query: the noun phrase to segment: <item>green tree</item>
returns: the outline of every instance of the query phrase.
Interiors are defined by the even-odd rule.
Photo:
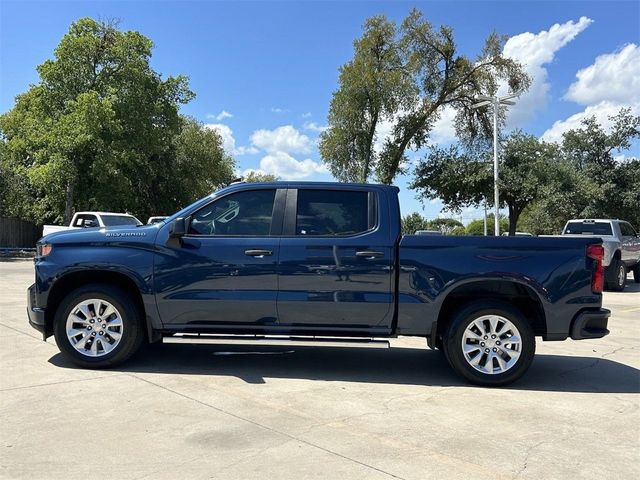
[[[557,176],[561,173],[558,167],[559,150],[556,145],[540,141],[537,137],[525,134],[520,131],[515,131],[507,139],[503,147],[500,164],[500,194],[501,206],[505,205],[508,209],[508,231],[510,235],[515,235],[518,220],[525,208],[549,190],[544,188],[554,183]]]
[[[383,16],[375,16],[365,22],[363,36],[354,42],[354,58],[340,68],[339,82],[341,87],[334,92],[329,111],[329,129],[321,134],[319,148],[332,174],[341,181],[367,182],[378,160],[378,155],[374,148],[376,137],[376,131],[381,122],[389,119],[401,108],[407,108],[416,97],[417,91],[397,41],[397,26]]]
[[[456,129],[459,136],[467,141],[490,136],[491,124],[485,111],[471,108],[478,94],[494,94],[500,82],[506,82],[513,92],[520,93],[528,87],[530,80],[518,63],[501,55],[506,38],[493,34],[487,38],[481,51],[474,60],[457,53],[452,28],[445,26],[436,29],[425,19],[420,11],[413,9],[399,27],[382,17],[374,17],[366,22],[363,36],[354,43],[354,58],[340,69],[339,89],[334,92],[329,113],[329,127],[320,137],[320,151],[324,160],[337,178],[344,181],[367,181],[374,171],[379,181],[389,184],[402,171],[407,149],[418,150],[426,144],[432,127],[446,105],[456,110]],[[376,134],[379,125],[383,120],[391,124],[391,133],[377,153],[374,146],[382,141]]]
[[[149,66],[153,42],[137,32],[121,32],[113,22],[97,22],[87,17],[73,23],[54,52],[54,58],[36,67],[41,81],[17,97],[14,109],[0,117],[0,131],[6,144],[11,170],[27,177],[34,200],[28,216],[37,221],[69,219],[74,207],[84,208],[95,205],[131,210],[151,208],[143,203],[155,196],[150,193],[157,188],[157,180],[166,174],[164,161],[172,148],[173,138],[180,133],[183,123],[178,113],[179,106],[194,97],[184,76],[169,77],[165,80]]]
[[[281,181],[278,176],[271,174],[254,171],[250,171],[248,174],[243,177],[243,180],[248,183],[271,182]]]
[[[413,235],[416,231],[420,230],[424,230],[428,228],[429,221],[417,212],[414,212],[402,218],[401,223],[401,228],[402,234],[407,235]]]
[[[25,207],[28,203],[28,188],[25,176],[15,171],[12,167],[6,142],[0,139],[0,216],[4,216],[24,218],[26,217]]]
[[[543,186],[537,199],[530,203],[523,211],[518,222],[518,229],[537,235],[548,234],[560,234],[567,220],[579,216],[578,212],[589,202],[589,198],[593,195],[594,183],[578,170],[572,162],[560,156],[556,162],[550,165],[551,170],[548,175],[549,183]]]
[[[476,220],[472,220],[466,227],[466,235],[484,235],[484,219],[478,219]],[[494,235],[495,216],[492,214],[487,215],[487,231],[490,236]],[[507,231],[509,224],[508,219],[500,215],[499,225],[501,231]]]
[[[150,190],[150,195],[145,204],[161,209],[160,214],[167,214],[172,213],[180,207],[185,206],[227,184],[234,179],[234,172],[235,162],[224,150],[221,136],[215,131],[204,127],[202,123],[190,117],[182,117],[182,126],[179,134],[174,137],[171,145],[161,162],[167,167],[164,171],[156,171],[156,182],[157,188]]]
[[[622,162],[615,168],[615,184],[618,188],[618,194],[612,197],[615,205],[610,206],[611,210],[618,213],[611,216],[627,220],[632,223],[637,231],[640,231],[640,158],[633,158]]]
[[[430,147],[427,157],[417,163],[414,173],[414,178],[409,188],[416,190],[419,198],[423,200],[440,199],[449,210],[458,212],[464,207],[481,205],[487,196],[491,194],[493,181],[491,171],[491,167],[487,160],[486,156],[479,155],[472,151],[464,151],[459,145],[452,145],[447,148]]]
[[[432,230],[436,230],[440,232],[445,235],[450,235],[457,228],[464,227],[462,223],[452,218],[438,218],[428,221],[426,229]]]
[[[638,174],[640,160],[634,157],[621,160],[614,157],[616,153],[627,151],[640,136],[640,117],[632,115],[629,109],[621,109],[618,114],[610,118],[611,127],[607,130],[592,117],[585,118],[578,128],[566,132],[560,145],[560,158],[553,166],[555,170],[549,176],[551,181],[543,190],[543,194],[526,209],[522,222],[523,228],[536,233],[560,233],[566,221],[572,218],[623,218],[636,225],[640,225]]]
[[[419,162],[415,171],[415,178],[410,187],[418,191],[421,198],[427,199],[440,198],[447,208],[457,211],[464,207],[482,205],[486,199],[488,206],[493,204],[493,184],[492,163],[488,154],[460,153],[460,147],[453,146],[448,149],[433,148],[425,159]],[[516,130],[504,140],[500,164],[500,207],[506,207],[509,213],[507,231],[514,236],[520,215],[527,206],[544,195],[549,194],[548,186],[556,182],[561,170],[558,164],[559,150],[557,146],[539,140],[535,137]]]
[[[630,148],[633,141],[640,138],[640,116],[633,116],[628,108],[609,118],[612,125],[608,131],[591,116],[583,120],[580,127],[566,132],[561,145],[564,158],[569,161],[592,182],[591,194],[583,205],[581,211],[576,211],[576,215],[591,217],[614,217],[624,215],[638,215],[638,205],[632,206],[631,212],[623,200],[638,182],[637,180],[627,181],[627,173],[634,171],[633,165],[624,167],[631,159],[621,162],[614,159],[614,153],[624,151]]]

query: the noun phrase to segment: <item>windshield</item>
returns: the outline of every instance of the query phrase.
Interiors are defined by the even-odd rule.
[[[573,234],[596,235],[603,235],[608,236],[612,235],[611,223],[607,222],[569,222],[565,228],[565,234]]]
[[[122,215],[102,215],[101,217],[103,222],[106,227],[111,226],[130,225],[134,226],[141,225],[141,222],[136,218],[132,216]]]
[[[177,212],[170,216],[165,219],[167,223],[169,223],[177,218],[182,216],[189,211],[194,210],[208,202],[213,198],[225,192],[229,187],[225,187],[207,196],[202,198],[183,208]]]

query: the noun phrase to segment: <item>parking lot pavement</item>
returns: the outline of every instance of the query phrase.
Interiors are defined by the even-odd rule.
[[[465,385],[452,373],[439,353],[427,350],[424,339],[404,338],[394,340],[390,350],[166,345],[151,346],[124,366],[106,372],[76,369],[60,356],[52,338],[45,343],[26,323],[26,289],[34,277],[31,261],[0,261],[0,478],[184,479],[278,478],[407,479],[444,478],[626,479],[640,477],[640,284],[631,284],[624,293],[605,293],[605,306],[613,310],[609,337],[595,341],[539,343],[537,357],[525,378],[508,388],[488,389]]]

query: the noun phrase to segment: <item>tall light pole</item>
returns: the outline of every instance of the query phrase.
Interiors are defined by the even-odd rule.
[[[486,236],[488,235],[487,214],[487,204],[486,199],[485,197],[484,206],[484,225],[483,223],[484,229],[484,236]]]
[[[484,106],[491,105],[493,112],[493,136],[494,164],[494,202],[495,206],[494,231],[495,236],[500,236],[499,217],[499,189],[498,182],[499,178],[498,161],[498,115],[500,106],[514,105],[516,103],[509,100],[512,98],[516,98],[517,94],[512,94],[501,97],[495,96],[491,97],[487,96],[478,96],[477,99],[479,102],[472,105],[472,108],[479,108]]]

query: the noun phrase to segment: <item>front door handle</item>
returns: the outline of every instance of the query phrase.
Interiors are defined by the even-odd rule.
[[[244,251],[245,255],[250,256],[256,258],[263,258],[266,256],[270,256],[274,253],[270,250],[262,249],[249,249]]]
[[[372,259],[382,257],[384,256],[384,252],[366,250],[364,251],[357,251],[356,254],[357,257],[364,257],[368,259]]]

